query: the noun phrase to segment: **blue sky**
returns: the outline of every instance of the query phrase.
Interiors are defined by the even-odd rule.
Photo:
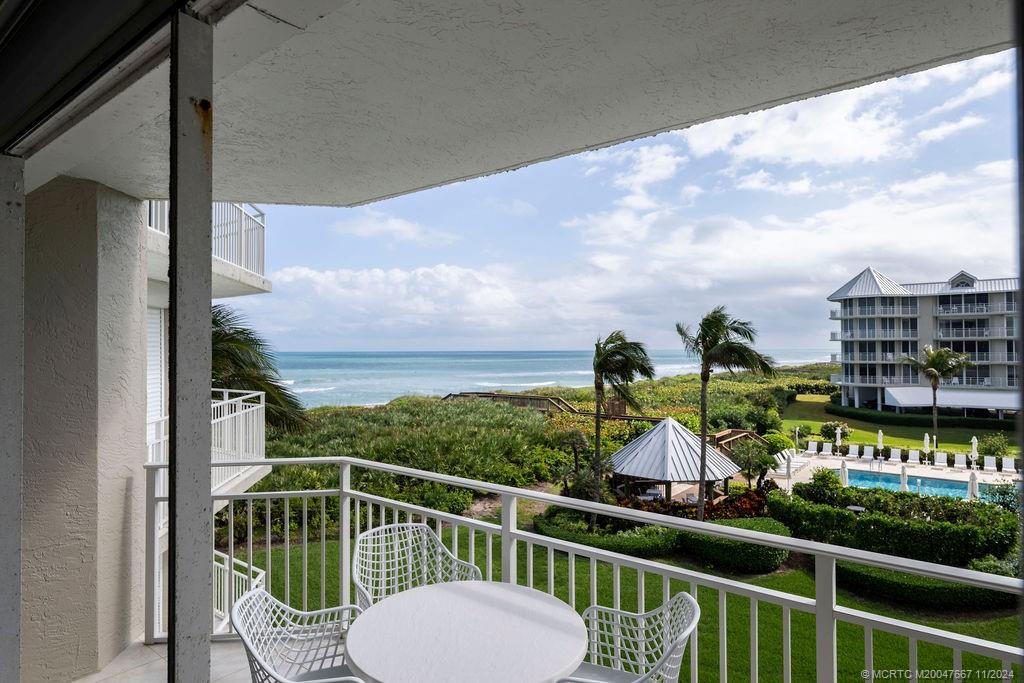
[[[755,323],[765,348],[828,349],[827,295],[869,264],[900,281],[944,280],[962,268],[982,277],[1013,276],[1015,225],[1012,53],[1007,52],[753,113],[351,209],[267,206],[267,267],[275,292],[231,301],[280,350],[466,350],[585,349],[600,335],[618,328],[658,349],[676,348],[675,321],[690,322],[718,303]]]

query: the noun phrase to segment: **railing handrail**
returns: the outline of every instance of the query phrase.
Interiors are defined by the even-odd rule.
[[[880,568],[943,579],[998,591],[1018,594],[1024,589],[1024,582],[1018,579],[972,570],[802,539],[798,539],[638,510],[497,484],[345,456],[296,458],[268,458],[246,461],[249,466],[330,465],[347,465],[500,495],[504,495],[641,523],[652,524],[672,529],[784,549],[794,552],[821,556]],[[244,499],[252,493],[216,495],[218,500]],[[163,463],[146,463],[145,469],[160,469],[168,467]],[[214,463],[210,467],[230,467],[238,463]],[[167,502],[165,496],[156,498],[156,502]]]

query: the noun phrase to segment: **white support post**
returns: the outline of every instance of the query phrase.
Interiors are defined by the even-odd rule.
[[[212,238],[212,25],[181,11],[171,19],[170,110],[170,266],[169,461],[169,550],[168,681],[208,681],[210,673],[210,632],[212,624],[211,426],[210,422]]]
[[[514,535],[517,529],[517,511],[518,497],[503,493],[501,497],[501,577],[503,582],[517,584],[517,544]]]
[[[161,564],[159,556],[159,523],[155,498],[159,493],[157,484],[160,470],[154,469],[146,469],[146,478],[145,525],[146,530],[145,541],[145,611],[144,638],[147,645],[155,642],[155,636],[158,629],[157,620],[157,601],[162,598],[157,593],[156,573],[161,570]]]
[[[24,361],[25,227],[24,163],[21,158],[0,155],[0,290],[3,294],[0,298],[0,520],[0,581],[4,587],[0,595],[0,681],[16,681],[21,679],[20,655],[21,643],[21,561],[24,399]]]
[[[351,464],[345,463],[340,466],[339,476],[340,504],[340,542],[341,550],[340,559],[341,565],[339,574],[340,578],[340,588],[339,593],[341,606],[351,605],[351,546],[352,542],[351,533]]]
[[[816,683],[834,683],[837,679],[836,621],[835,617],[836,593],[835,558],[822,555],[815,555],[815,624],[816,646]]]

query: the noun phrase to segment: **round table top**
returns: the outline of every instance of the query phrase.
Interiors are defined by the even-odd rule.
[[[585,657],[588,637],[584,621],[571,607],[554,597],[531,588],[498,582],[464,581],[423,586],[393,595],[371,606],[351,624],[346,639],[347,661],[357,675],[379,683],[547,683],[572,674]]]

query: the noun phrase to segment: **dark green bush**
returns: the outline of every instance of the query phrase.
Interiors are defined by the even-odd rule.
[[[794,444],[791,438],[785,434],[777,431],[770,431],[764,435],[764,439],[768,442],[770,454],[776,454],[788,448],[793,448]]]
[[[775,571],[788,559],[789,554],[787,550],[745,542],[686,532],[680,532],[679,549],[709,566],[745,574],[760,574]],[[763,532],[786,537],[790,536],[789,528],[772,518],[757,518],[737,519],[714,521],[715,524]]]
[[[599,526],[596,532],[588,532],[586,515],[577,511],[552,507],[534,518],[534,528],[537,533],[564,541],[576,543],[626,555],[643,558],[656,558],[671,555],[678,546],[680,532],[662,527],[649,525],[627,525],[625,529],[609,520],[599,519]]]
[[[932,416],[927,414],[899,414],[891,412],[849,407],[830,403],[824,403],[824,411],[835,416],[866,421],[881,425],[891,425],[932,428]],[[1016,423],[1011,419],[981,418],[939,415],[939,427],[954,427],[1013,431]]]
[[[946,611],[960,609],[972,610],[998,608],[1012,608],[1017,606],[1017,596],[1010,594],[942,580],[845,562],[837,562],[836,573],[839,587],[862,595],[913,606]]]

